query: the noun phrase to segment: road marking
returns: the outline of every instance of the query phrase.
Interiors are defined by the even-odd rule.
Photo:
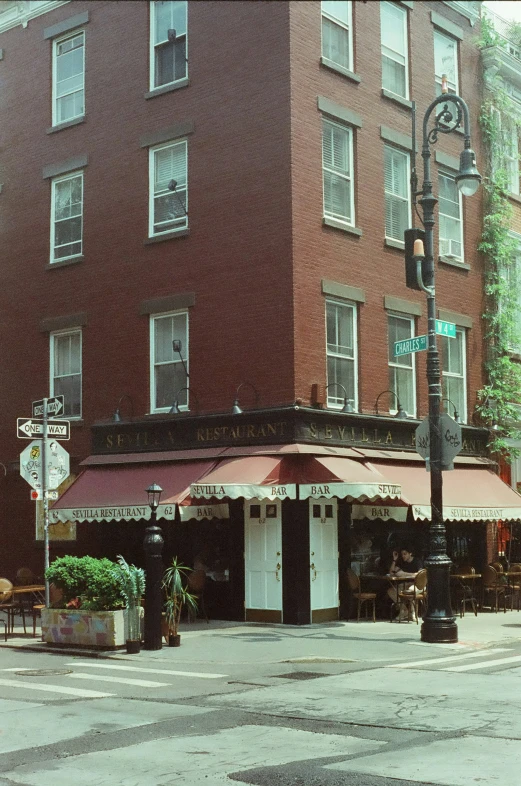
[[[503,665],[508,663],[521,662],[521,655],[504,658],[497,659],[477,664],[465,664],[461,666],[448,667],[440,670],[449,671],[466,671],[479,668],[486,668],[497,665]]]
[[[0,679],[0,686],[19,688],[26,690],[45,691],[45,692],[65,694],[85,698],[97,698],[112,697],[116,694],[83,689],[78,689],[70,687],[58,686],[36,683],[28,683],[19,681],[4,679]]]
[[[133,686],[148,687],[152,688],[167,687],[168,683],[145,680],[118,677],[111,675],[105,675],[82,673],[75,673],[67,675],[66,679],[84,679],[94,681],[98,681],[123,684]]]
[[[418,666],[434,664],[456,660],[481,657],[486,657],[491,654],[491,650],[485,650],[483,651],[457,654],[443,657],[419,661],[394,664],[388,664],[387,668],[413,668]],[[511,648],[495,648],[492,653],[506,652],[511,651]],[[481,664],[474,667],[477,668],[481,667]]]
[[[69,667],[74,667],[79,666],[93,668],[118,670],[154,674],[190,677],[194,677],[206,679],[212,679],[225,678],[229,675],[212,673],[202,673],[161,669],[146,668],[105,663],[96,663],[76,661],[65,665]]]

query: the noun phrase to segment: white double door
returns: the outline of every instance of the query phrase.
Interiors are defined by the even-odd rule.
[[[310,543],[310,578],[312,622],[314,617],[320,622],[320,615],[313,615],[313,612],[330,610],[332,613],[323,618],[336,618],[339,604],[338,545],[338,516],[337,499],[309,499]]]
[[[282,546],[281,501],[245,500],[245,605],[247,609],[282,611]]]

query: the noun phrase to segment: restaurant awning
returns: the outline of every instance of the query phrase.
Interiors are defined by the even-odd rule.
[[[521,519],[521,496],[503,481],[492,471],[484,467],[465,467],[443,472],[443,516],[445,521],[479,521],[496,520],[511,521]],[[430,475],[422,465],[401,465],[388,463],[373,464],[389,481],[402,485],[402,500],[411,506],[413,517],[418,520],[431,520],[430,495]]]
[[[58,521],[88,521],[129,520],[149,519],[151,511],[148,505],[146,490],[151,483],[158,483],[163,489],[157,513],[158,518],[173,520],[175,516],[176,504],[187,496],[190,484],[210,471],[215,465],[215,460],[182,463],[146,464],[137,464],[113,466],[87,467],[54,505],[49,509],[49,520],[51,524]]]
[[[216,467],[189,488],[192,499],[236,499],[242,497],[248,499],[296,499],[298,490],[298,498],[302,499],[323,497],[356,500],[380,500],[401,498],[401,487],[394,483],[389,483],[385,476],[369,466],[351,459],[337,456],[287,455],[267,456],[260,455],[220,460]]]

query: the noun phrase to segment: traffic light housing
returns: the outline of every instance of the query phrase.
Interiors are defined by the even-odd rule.
[[[421,239],[423,242],[425,238],[425,230],[418,228],[411,228],[404,231],[405,251],[405,263],[406,285],[409,288],[422,291],[417,279],[417,265],[416,263],[417,257],[414,256],[414,243],[416,239]],[[424,259],[422,262],[422,279],[424,276]]]

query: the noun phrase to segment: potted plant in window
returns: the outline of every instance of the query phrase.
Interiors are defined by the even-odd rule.
[[[122,555],[117,556],[118,563],[113,570],[114,576],[119,585],[121,593],[125,601],[127,613],[127,632],[126,647],[129,654],[139,653],[141,642],[141,625],[142,607],[140,602],[145,592],[145,573],[143,569],[127,563]]]
[[[168,646],[180,646],[180,636],[178,632],[179,623],[183,607],[186,606],[189,613],[197,614],[197,600],[196,596],[188,592],[186,585],[186,579],[191,568],[181,564],[175,556],[170,566],[166,569],[163,579],[163,586],[166,596],[165,607],[165,616],[166,630],[165,637],[168,636]]]

